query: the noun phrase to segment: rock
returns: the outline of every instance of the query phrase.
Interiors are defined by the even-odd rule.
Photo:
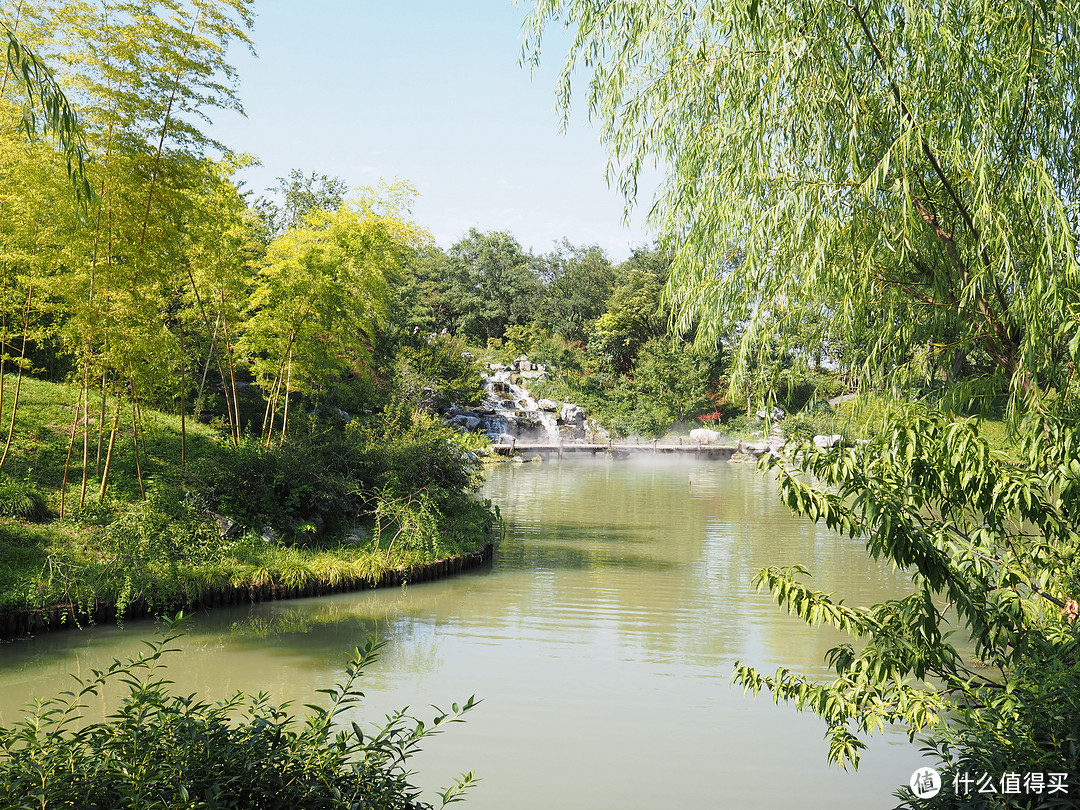
[[[539,410],[547,412],[555,412],[559,410],[557,403],[549,399],[541,399],[538,404]]]
[[[841,444],[843,440],[842,434],[832,434],[830,435],[814,435],[813,440],[814,444],[819,448],[824,449],[829,449],[837,446]]]
[[[606,443],[611,439],[609,431],[601,426],[593,420],[587,420],[585,428],[586,437],[597,443]]]
[[[265,542],[270,543],[276,542],[278,538],[276,531],[269,524],[262,527],[260,534],[261,539]]]
[[[580,429],[584,428],[586,413],[585,409],[575,404],[568,403],[564,404],[560,412],[559,418],[563,424],[575,427]]]
[[[351,421],[351,415],[342,409],[330,406],[321,406],[309,412],[309,415],[324,419],[337,420],[347,423]]]
[[[345,536],[345,542],[355,544],[360,544],[365,543],[371,539],[370,533],[361,527],[354,527],[347,532]]]
[[[721,434],[713,430],[704,428],[698,428],[690,431],[689,436],[691,442],[705,444],[709,444],[719,439]]]
[[[537,371],[537,364],[531,362],[526,355],[522,355],[514,360],[511,364],[511,369],[515,371]]]
[[[483,420],[476,416],[471,414],[461,414],[453,416],[447,424],[461,428],[465,432],[474,432],[483,425]]]
[[[559,437],[558,438],[560,442],[571,442],[576,440],[585,438],[585,433],[584,429],[572,425],[562,424],[558,426]]]
[[[214,518],[220,537],[226,539],[236,534],[239,529],[239,524],[232,519],[222,514],[215,512],[211,512],[211,516]]]
[[[765,442],[747,444],[740,441],[738,444],[738,450],[747,455],[756,458],[766,453],[773,452],[769,443]]]
[[[782,408],[775,406],[769,411],[762,409],[757,411],[756,416],[760,419],[768,419],[775,422],[783,420],[787,414]]]

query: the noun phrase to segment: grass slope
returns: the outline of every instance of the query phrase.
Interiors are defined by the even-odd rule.
[[[77,423],[74,446],[70,440],[80,392],[75,387],[24,378],[8,456],[0,474],[0,510],[4,509],[3,491],[40,493],[49,517],[36,522],[8,514],[0,516],[0,613],[42,609],[59,604],[90,605],[97,601],[117,605],[121,611],[136,598],[166,610],[212,589],[274,585],[294,587],[378,579],[387,572],[480,548],[494,519],[486,505],[462,496],[455,522],[426,520],[424,537],[415,537],[407,513],[398,523],[386,522],[368,539],[347,538],[344,531],[301,538],[267,540],[259,530],[237,531],[223,538],[215,518],[192,485],[199,480],[198,470],[228,462],[233,446],[214,430],[189,419],[186,426],[186,469],[181,468],[181,419],[147,409],[141,411],[139,458],[146,495],[143,499],[138,480],[130,405],[123,406],[105,498],[98,498],[101,471],[108,448],[113,402],[107,402],[104,424],[92,413],[87,432],[86,487],[83,483],[83,426]],[[0,438],[8,431],[15,380],[7,376]],[[355,513],[333,523],[351,528],[364,517]],[[64,468],[71,445],[71,462],[64,488]],[[381,454],[397,446],[392,442],[375,447]],[[305,480],[305,487],[319,487],[319,481]],[[64,518],[59,518],[63,488]]]

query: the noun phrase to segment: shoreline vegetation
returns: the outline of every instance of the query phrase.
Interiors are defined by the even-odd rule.
[[[213,426],[186,425],[186,466],[177,466],[181,437],[178,417],[144,409],[138,461],[130,432],[119,431],[114,446],[113,470],[104,499],[82,492],[78,478],[64,475],[70,422],[80,393],[76,387],[24,378],[13,445],[0,484],[0,638],[7,639],[49,628],[84,625],[199,608],[418,582],[476,567],[490,559],[498,512],[472,494],[480,480],[480,464],[450,430],[426,414],[399,407],[348,421],[295,416],[294,431],[281,445],[233,447]],[[137,479],[142,472],[145,496]]]
[[[228,584],[212,586],[196,594],[187,604],[176,605],[185,615],[200,610],[264,602],[314,597],[372,589],[403,586],[428,582],[483,567],[492,561],[494,544],[490,542],[477,550],[403,568],[387,569],[380,573],[346,579],[318,579],[299,585],[282,585],[279,572],[270,571],[271,581],[264,584]],[[117,621],[117,605],[105,602],[97,602],[91,605],[59,604],[39,609],[0,613],[0,641],[16,640],[47,631],[74,629]],[[160,618],[164,613],[162,607],[140,598],[127,604],[123,619]]]

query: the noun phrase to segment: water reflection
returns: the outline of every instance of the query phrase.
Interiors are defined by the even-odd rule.
[[[826,630],[809,630],[751,587],[752,575],[761,567],[802,562],[814,572],[814,587],[844,595],[850,604],[865,604],[904,593],[905,576],[868,559],[862,546],[792,518],[752,468],[718,462],[565,461],[540,465],[504,465],[490,471],[485,493],[499,504],[508,526],[491,568],[447,581],[398,589],[223,609],[196,617],[168,671],[180,691],[221,698],[236,690],[272,692],[277,701],[311,702],[339,676],[348,651],[374,633],[390,640],[383,657],[365,677],[362,719],[373,720],[400,706],[447,705],[475,694],[484,700],[465,724],[430,742],[416,766],[428,787],[444,784],[458,771],[473,768],[484,778],[465,806],[477,808],[599,808],[828,806],[832,808],[889,806],[892,789],[905,782],[919,759],[899,734],[876,741],[857,776],[827,768],[821,722],[729,687],[732,664],[737,658],[772,672],[778,664],[824,676],[823,653],[841,637]],[[137,651],[138,640],[153,631],[146,623],[131,623],[126,629],[100,628],[88,633],[63,633],[0,648],[0,722],[9,723],[30,695],[63,684],[69,670],[84,672]]]

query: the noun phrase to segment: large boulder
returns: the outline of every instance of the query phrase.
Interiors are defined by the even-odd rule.
[[[568,403],[563,405],[560,411],[559,418],[562,423],[580,429],[584,428],[586,413],[585,409],[575,404]]]
[[[533,371],[537,370],[537,364],[533,363],[526,355],[522,355],[514,360],[511,364],[510,368],[514,371],[522,372],[523,371]]]
[[[557,412],[559,409],[557,403],[549,399],[541,399],[538,404],[539,411],[550,412]]]
[[[829,449],[842,444],[843,438],[841,434],[832,434],[830,435],[814,435],[813,440],[814,444],[819,448],[824,449]]]
[[[704,428],[698,428],[690,431],[689,436],[691,443],[709,444],[719,439],[721,434],[713,430]]]

